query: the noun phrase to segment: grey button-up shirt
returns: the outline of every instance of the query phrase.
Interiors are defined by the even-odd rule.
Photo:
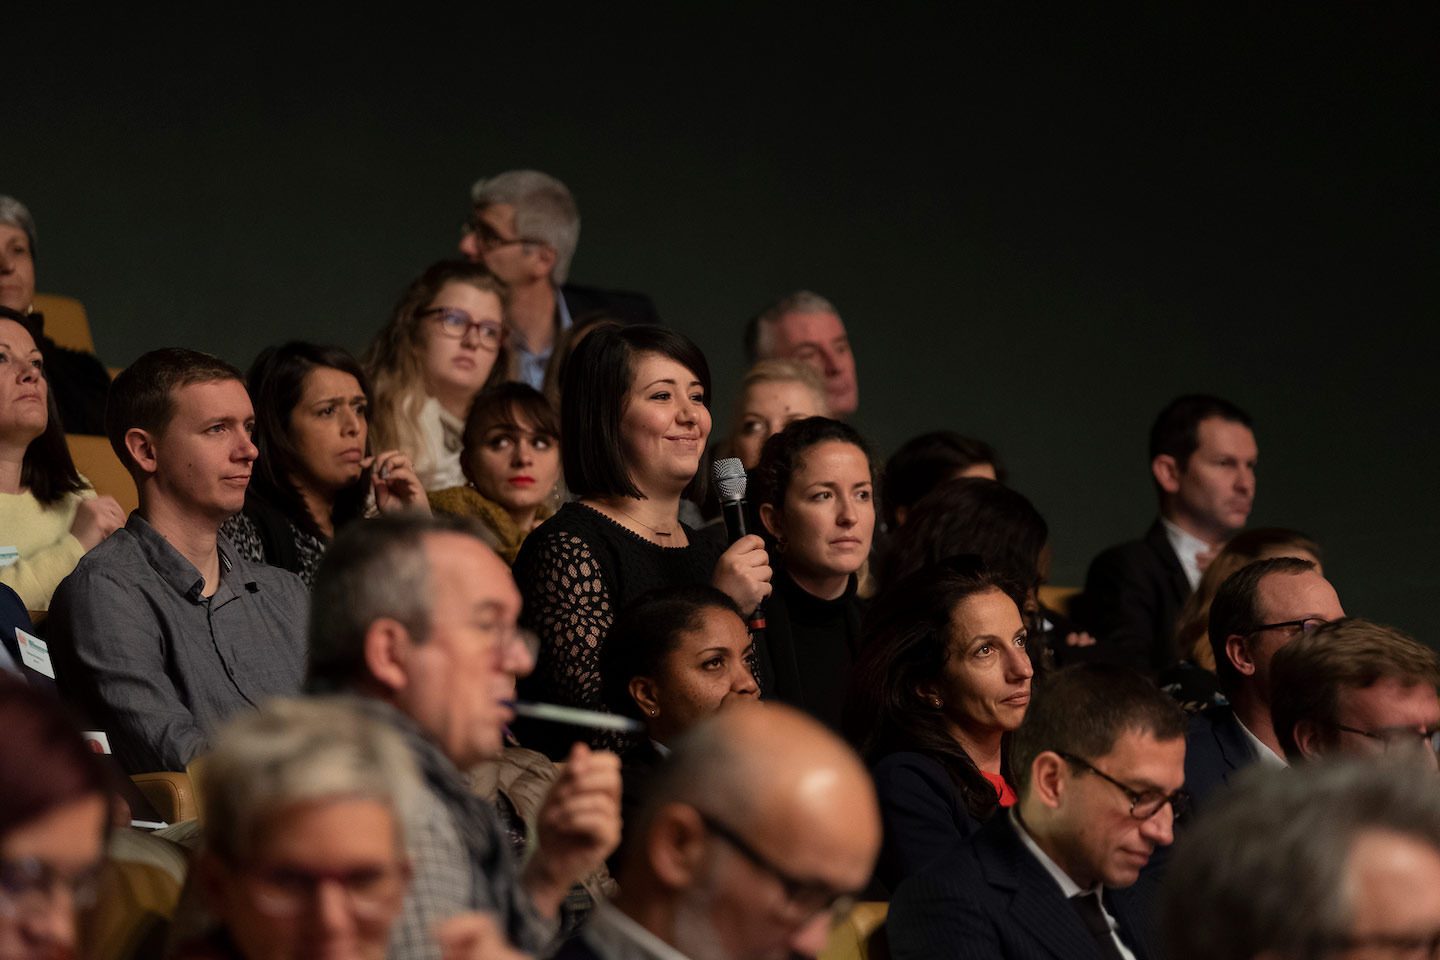
[[[89,720],[108,733],[114,756],[128,773],[181,769],[208,749],[217,727],[238,711],[255,708],[267,696],[298,694],[303,679],[308,594],[301,580],[290,572],[244,560],[224,537],[218,539],[222,578],[213,596],[203,597],[204,577],[183,555],[135,511],[125,526],[86,554],[57,590],[46,626],[51,649],[62,665],[56,676],[67,695],[89,713]]]

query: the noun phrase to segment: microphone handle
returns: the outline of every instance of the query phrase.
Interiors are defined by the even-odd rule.
[[[746,499],[721,501],[722,511],[727,530],[729,542],[732,544],[749,534],[748,505]],[[765,616],[762,604],[757,606],[747,619],[747,625],[751,631],[764,630],[766,625]]]

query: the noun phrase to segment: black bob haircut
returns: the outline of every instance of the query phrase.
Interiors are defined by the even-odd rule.
[[[562,389],[561,430],[562,461],[567,486],[576,497],[645,497],[635,484],[625,459],[621,426],[640,354],[659,354],[687,368],[700,383],[707,408],[711,399],[710,371],[703,353],[690,339],[668,328],[649,324],[621,326],[600,326],[579,343],[567,364]],[[704,478],[699,470],[683,496],[698,501],[703,497]]]

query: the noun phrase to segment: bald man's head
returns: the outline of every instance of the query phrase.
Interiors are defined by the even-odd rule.
[[[828,908],[838,897],[858,893],[868,882],[881,839],[879,814],[869,774],[852,750],[818,722],[786,706],[758,704],[721,712],[690,731],[655,777],[621,876],[621,908],[694,960],[764,960],[793,954],[812,955],[824,944],[829,924]]]

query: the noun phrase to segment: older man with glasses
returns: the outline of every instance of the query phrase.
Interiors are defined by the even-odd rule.
[[[1354,617],[1328,623],[1295,641],[1275,655],[1271,670],[1274,687],[1271,706],[1274,729],[1291,763],[1333,754],[1412,759],[1433,771],[1437,765],[1436,747],[1440,740],[1440,660],[1432,650],[1392,628]]]
[[[659,322],[651,298],[638,293],[582,287],[566,282],[578,241],[581,219],[574,199],[563,181],[536,170],[511,170],[476,182],[472,188],[472,212],[461,226],[460,255],[473,262],[482,263],[510,287],[506,321],[514,336],[512,343],[516,356],[517,378],[540,390],[553,381],[557,372],[553,361],[557,340],[585,313],[600,312],[620,322]]]
[[[1209,631],[1219,684],[1229,703],[1211,707],[1193,716],[1187,738],[1186,785],[1198,804],[1202,802],[1217,788],[1229,782],[1238,771],[1256,762],[1282,768],[1285,754],[1271,721],[1272,674],[1270,662],[1280,648],[1326,623],[1345,616],[1336,591],[1309,560],[1284,557],[1255,561],[1233,574],[1222,583],[1211,606]]]
[[[887,926],[893,960],[1029,958],[1137,960],[1155,956],[1152,927],[1137,883],[1152,854],[1172,841],[1174,820],[1184,812],[1185,718],[1177,705],[1144,677],[1126,668],[1083,664],[1053,673],[1039,689],[1013,744],[1012,762],[1020,800],[1007,814],[998,815],[899,887],[892,900]]]
[[[868,880],[878,851],[881,831],[878,809],[869,775],[855,753],[819,723],[789,707],[757,704],[724,711],[692,729],[653,776],[648,795],[627,845],[618,878],[622,892],[613,904],[599,907],[581,936],[561,950],[556,960],[760,960],[790,956],[814,957],[825,943],[834,918],[843,913]]]

